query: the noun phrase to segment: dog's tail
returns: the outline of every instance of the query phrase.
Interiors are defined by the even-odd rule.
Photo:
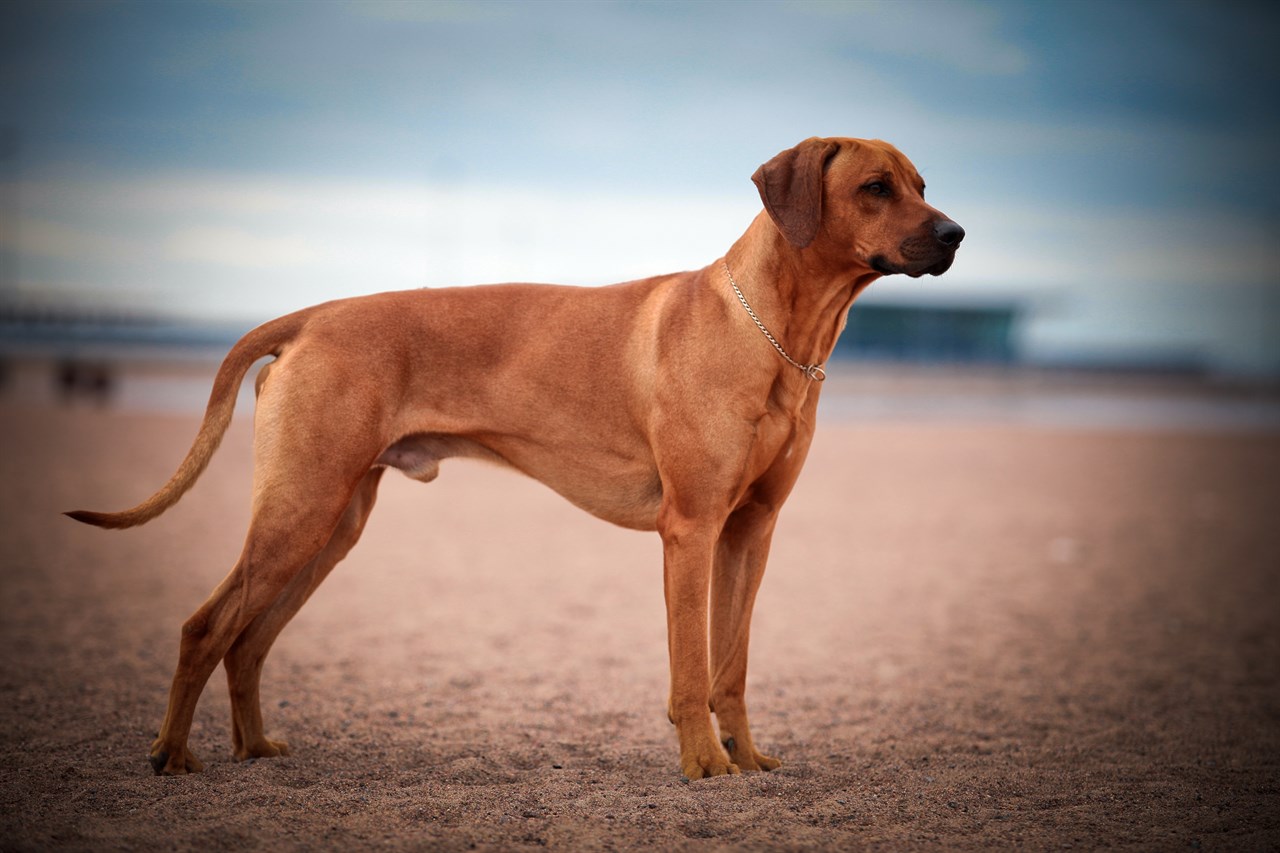
[[[284,345],[293,339],[304,325],[307,312],[303,311],[281,317],[253,329],[236,343],[223,361],[216,375],[204,417],[190,450],[169,481],[151,497],[131,509],[113,513],[78,510],[64,513],[72,519],[104,528],[119,529],[141,525],[159,515],[177,502],[192,486],[205,469],[221,441],[231,421],[240,384],[251,365],[260,358],[269,355],[278,356]]]

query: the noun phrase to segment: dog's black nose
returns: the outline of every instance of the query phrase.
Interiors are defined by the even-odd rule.
[[[965,235],[964,229],[955,222],[947,219],[937,221],[933,230],[936,239],[945,246],[951,247],[955,247],[962,241]]]

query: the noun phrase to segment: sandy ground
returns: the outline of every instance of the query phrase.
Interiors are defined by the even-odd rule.
[[[276,644],[263,684],[269,735],[290,741],[292,757],[235,764],[230,755],[228,704],[220,670],[202,699],[191,741],[207,772],[186,778],[154,778],[145,757],[163,710],[181,623],[231,566],[244,534],[250,466],[249,422],[239,419],[203,481],[172,512],[140,530],[112,533],[77,525],[57,514],[70,508],[122,509],[165,481],[194,433],[195,418],[11,404],[1,408],[0,847],[7,850],[410,849],[987,849],[991,847],[1263,850],[1280,848],[1280,434],[1072,430],[1006,425],[825,422],[780,525],[754,624],[749,693],[757,742],[786,761],[778,772],[686,783],[677,771],[675,735],[665,718],[667,672],[658,538],[613,528],[578,511],[536,483],[482,464],[452,462],[430,487],[389,475],[364,539]]]

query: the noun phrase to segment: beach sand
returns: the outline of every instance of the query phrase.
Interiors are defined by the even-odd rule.
[[[678,772],[675,732],[665,719],[667,664],[659,539],[595,521],[538,484],[493,466],[454,460],[430,486],[389,473],[363,540],[279,639],[265,669],[263,699],[268,735],[291,743],[290,758],[233,762],[225,681],[217,670],[200,704],[190,743],[207,771],[184,778],[155,778],[145,757],[163,712],[181,624],[232,565],[244,537],[251,470],[250,421],[238,418],[207,474],[179,505],[142,529],[107,533],[59,516],[68,508],[120,509],[145,497],[168,478],[195,433],[196,417],[12,402],[1,407],[0,610],[0,847],[5,850],[630,849],[1195,849],[1260,850],[1280,847],[1280,437],[1275,433],[1056,429],[1043,426],[835,421],[821,424],[806,470],[782,516],[753,626],[748,696],[757,743],[786,762],[779,771],[687,783]]]

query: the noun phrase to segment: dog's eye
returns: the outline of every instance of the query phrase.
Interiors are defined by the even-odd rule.
[[[863,186],[863,190],[873,195],[887,197],[891,195],[891,191],[889,187],[886,183],[879,181],[874,181]]]

